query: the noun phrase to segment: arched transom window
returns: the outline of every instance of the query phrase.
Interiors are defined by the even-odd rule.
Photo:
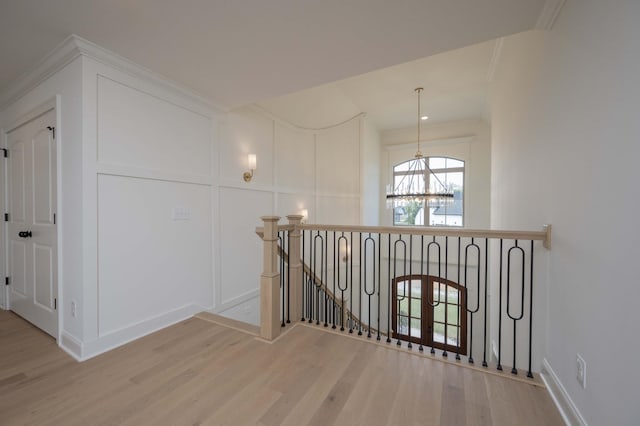
[[[453,226],[462,227],[464,223],[464,184],[465,162],[458,159],[446,157],[427,157],[426,162],[433,173],[454,195],[453,203],[441,206],[431,207],[425,205],[424,201],[413,201],[404,206],[394,208],[393,224],[405,226],[409,225],[428,226]],[[412,159],[395,165],[393,169],[393,184],[395,188],[412,167],[410,163],[417,160]],[[430,188],[435,177],[426,169],[424,179],[425,188]]]

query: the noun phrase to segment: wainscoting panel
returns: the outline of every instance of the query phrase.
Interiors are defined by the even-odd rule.
[[[102,337],[190,304],[212,306],[212,290],[211,205],[210,186],[164,181],[105,175],[98,175],[98,335]]]
[[[224,304],[242,295],[259,288],[263,254],[262,241],[255,232],[255,228],[263,225],[259,216],[268,215],[273,211],[273,196],[271,192],[265,191],[244,190],[235,188],[221,187],[219,193],[220,249],[221,293],[218,302]]]
[[[134,167],[136,168],[203,176],[211,176],[211,120],[204,116],[98,74],[97,93],[97,123],[98,145],[97,154],[99,163]]]

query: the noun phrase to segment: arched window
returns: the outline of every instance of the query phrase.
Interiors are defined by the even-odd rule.
[[[392,337],[465,355],[467,351],[466,314],[465,291],[464,287],[450,280],[429,275],[407,275],[393,279],[392,291],[393,295],[392,318]]]
[[[414,201],[405,206],[394,208],[393,225],[444,226],[457,226],[462,227],[464,223],[464,184],[465,162],[458,159],[446,157],[426,157],[427,164],[433,173],[447,188],[452,190],[454,195],[453,203],[444,206],[432,207],[426,206],[424,202]],[[411,161],[417,161],[412,159],[396,165],[393,169],[393,187],[397,186],[410,169]],[[431,187],[431,180],[435,180],[433,176],[427,169],[424,176],[426,189]]]

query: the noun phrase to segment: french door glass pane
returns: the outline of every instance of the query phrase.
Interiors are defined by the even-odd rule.
[[[448,327],[447,325],[447,344],[455,346],[459,345],[458,344],[458,335],[459,331],[458,327],[449,325]]]
[[[421,319],[419,318],[412,318],[411,321],[411,336],[414,337],[420,338],[421,336]]]

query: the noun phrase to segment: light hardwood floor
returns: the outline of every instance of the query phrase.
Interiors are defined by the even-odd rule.
[[[55,346],[55,341],[12,313],[0,310],[0,425],[201,425],[500,425],[562,425],[562,420],[544,388],[412,355],[300,325],[294,327],[274,344],[264,343],[246,333],[198,318],[189,319],[83,363],[77,363]]]

